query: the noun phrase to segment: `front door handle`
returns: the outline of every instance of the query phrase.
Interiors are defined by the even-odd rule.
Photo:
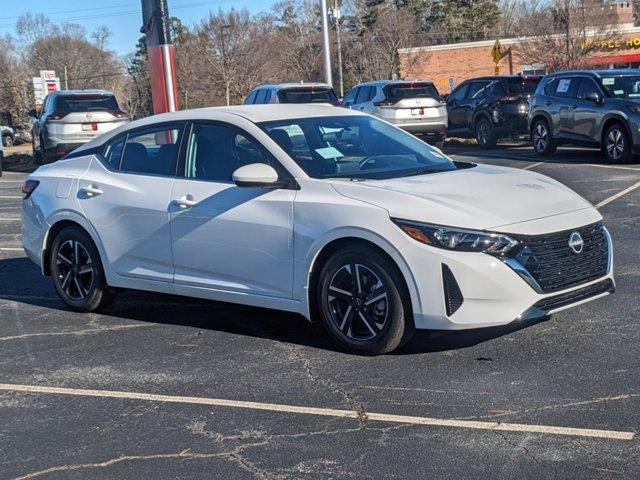
[[[549,100],[548,99],[545,103],[546,106],[550,106],[553,102]]]
[[[173,201],[174,204],[183,209],[187,209],[192,207],[197,204],[197,200],[196,202],[191,195],[187,195]]]
[[[80,189],[80,192],[88,197],[94,197],[102,194],[103,192],[101,189],[94,185],[89,185],[91,186],[84,187]]]

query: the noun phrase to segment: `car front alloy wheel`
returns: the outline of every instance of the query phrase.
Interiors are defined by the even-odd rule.
[[[611,163],[627,163],[631,161],[633,157],[626,133],[621,125],[614,124],[606,131],[605,138],[604,152],[607,160]]]
[[[323,323],[331,335],[346,349],[354,352],[371,355],[387,353],[401,346],[411,338],[414,330],[409,299],[397,268],[390,261],[375,250],[364,247],[347,247],[338,251],[327,261],[320,274],[318,294],[319,308]]]

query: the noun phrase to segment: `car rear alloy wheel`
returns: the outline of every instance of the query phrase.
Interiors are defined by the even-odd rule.
[[[476,122],[476,138],[478,143],[481,148],[492,148],[496,146],[497,140],[494,128],[491,122],[486,118],[482,118]]]
[[[614,124],[606,132],[604,149],[606,158],[610,163],[629,163],[633,158],[626,133],[621,125]]]
[[[532,129],[532,143],[537,154],[544,155],[549,155],[555,152],[556,148],[555,143],[551,136],[549,128],[546,122],[542,120],[538,120],[534,125]]]
[[[50,267],[55,289],[63,301],[71,308],[78,311],[92,311],[106,306],[114,300],[116,295],[106,284],[98,252],[90,237],[81,228],[72,226],[63,229],[55,238],[52,245],[50,259]]]
[[[414,330],[409,298],[397,268],[393,263],[376,251],[367,247],[345,247],[330,257],[320,273],[318,293],[319,307],[323,323],[331,335],[346,349],[354,352],[371,355],[387,353],[401,346],[411,338]]]
[[[14,145],[14,141],[12,137],[10,135],[6,135],[2,137],[3,146],[6,147],[11,147]]]

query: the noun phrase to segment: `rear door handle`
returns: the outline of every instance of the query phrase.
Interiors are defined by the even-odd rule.
[[[546,106],[550,106],[553,102],[549,100],[548,99],[545,103]]]
[[[102,194],[103,192],[101,189],[94,185],[89,185],[91,186],[83,187],[80,189],[80,193],[82,193],[88,197],[94,197]]]
[[[183,209],[187,209],[192,207],[196,205],[198,201],[195,201],[191,195],[187,195],[179,199],[174,200],[173,203],[179,207]]]

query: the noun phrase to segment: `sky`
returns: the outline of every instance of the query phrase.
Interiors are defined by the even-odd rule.
[[[141,35],[139,31],[142,24],[141,4],[140,0],[75,0],[0,0],[0,36],[13,32],[17,18],[24,13],[44,14],[56,23],[67,22],[80,24],[90,32],[102,25],[108,26],[113,33],[109,47],[119,54],[125,54],[133,51],[137,40]],[[188,27],[203,18],[211,11],[216,12],[220,9],[226,10],[247,8],[251,13],[269,10],[276,0],[168,0],[169,14],[180,18]]]

